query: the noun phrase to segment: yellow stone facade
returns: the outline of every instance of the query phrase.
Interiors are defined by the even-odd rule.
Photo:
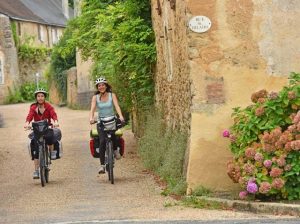
[[[262,89],[278,91],[287,81],[288,74],[293,71],[300,72],[300,47],[300,28],[297,24],[299,23],[300,2],[296,1],[216,0],[152,0],[152,16],[156,39],[158,59],[156,77],[156,99],[159,104],[164,106],[166,120],[171,127],[177,126],[190,134],[186,158],[186,173],[189,191],[200,185],[217,190],[232,190],[237,188],[227,176],[226,171],[226,163],[232,156],[229,150],[229,141],[222,137],[222,131],[232,124],[231,116],[232,108],[239,106],[244,107],[251,103],[250,97],[253,92]],[[188,22],[192,17],[201,15],[209,18],[213,24],[207,32],[201,33],[195,33],[189,29]]]

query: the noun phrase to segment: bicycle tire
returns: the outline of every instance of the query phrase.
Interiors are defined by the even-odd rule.
[[[107,173],[108,177],[109,182],[110,180],[110,174],[109,170],[108,155],[108,143],[106,140],[105,151],[105,169]]]
[[[113,168],[114,168],[113,161],[114,163],[113,150],[112,142],[110,139],[107,144],[108,156],[108,167],[109,179],[112,185],[113,183],[114,185],[114,181]]]
[[[50,159],[49,154],[49,150],[45,144],[44,148],[45,146],[45,180],[47,184],[49,181],[49,163]]]
[[[45,175],[45,156],[43,147],[45,146],[40,146],[39,149],[39,161],[40,171],[40,175],[41,183],[42,187],[44,187],[46,182]]]

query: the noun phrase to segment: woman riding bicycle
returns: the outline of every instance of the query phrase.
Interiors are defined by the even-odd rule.
[[[34,94],[36,101],[35,103],[31,104],[26,120],[24,127],[26,129],[30,129],[30,124],[32,120],[36,121],[47,120],[49,126],[57,127],[59,126],[56,112],[50,103],[46,102],[47,92],[41,88],[36,90]],[[53,160],[56,159],[56,153],[57,152],[53,151],[54,147],[54,143],[61,137],[61,133],[59,129],[55,129],[55,135],[53,129],[49,129],[45,136],[45,143],[49,146],[51,159]],[[31,144],[32,160],[34,160],[35,172],[34,170],[33,176],[34,180],[39,178],[39,152],[38,147],[36,144],[35,137],[32,132],[29,136],[32,140],[31,139]],[[51,118],[55,122],[51,124]]]
[[[106,80],[106,79],[101,77],[96,80],[95,84],[97,91],[93,97],[92,96],[90,115],[90,124],[95,123],[94,114],[97,107],[98,114],[98,118],[99,122],[102,118],[110,117],[115,115],[114,110],[115,109],[118,115],[121,122],[124,122],[124,118],[121,111],[116,95],[112,93],[112,89]],[[100,152],[99,150],[100,158],[100,168],[98,172],[100,174],[105,173],[105,134],[103,128],[100,124],[97,124],[97,128],[99,136]],[[114,146],[115,158],[120,160],[121,156],[119,153]],[[113,142],[115,142],[115,135],[112,136]]]

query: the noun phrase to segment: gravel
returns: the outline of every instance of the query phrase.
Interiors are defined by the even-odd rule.
[[[43,189],[39,180],[32,180],[33,164],[29,157],[27,147],[28,141],[27,137],[28,133],[22,129],[30,103],[0,106],[0,111],[5,117],[5,127],[0,129],[0,223],[46,223],[100,220],[114,220],[118,219],[129,220],[198,220],[235,219],[266,218],[281,218],[268,215],[261,215],[231,211],[204,210],[174,206],[169,207],[164,205],[172,203],[174,199],[160,195],[161,190],[155,182],[153,177],[145,172],[136,151],[136,143],[132,133],[126,130],[124,134],[126,147],[125,158],[116,162],[115,173],[115,185],[110,184],[107,179],[107,175],[97,175],[97,169],[100,161],[91,157],[89,150],[89,136],[88,111],[76,110],[71,110],[65,107],[56,107],[63,136],[62,140],[63,144],[64,154],[62,159],[54,161],[50,173],[50,182]]]

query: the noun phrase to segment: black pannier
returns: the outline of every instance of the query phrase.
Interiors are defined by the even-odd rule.
[[[40,137],[46,135],[48,128],[48,124],[47,120],[43,120],[43,121],[32,122],[33,131],[35,136]]]

